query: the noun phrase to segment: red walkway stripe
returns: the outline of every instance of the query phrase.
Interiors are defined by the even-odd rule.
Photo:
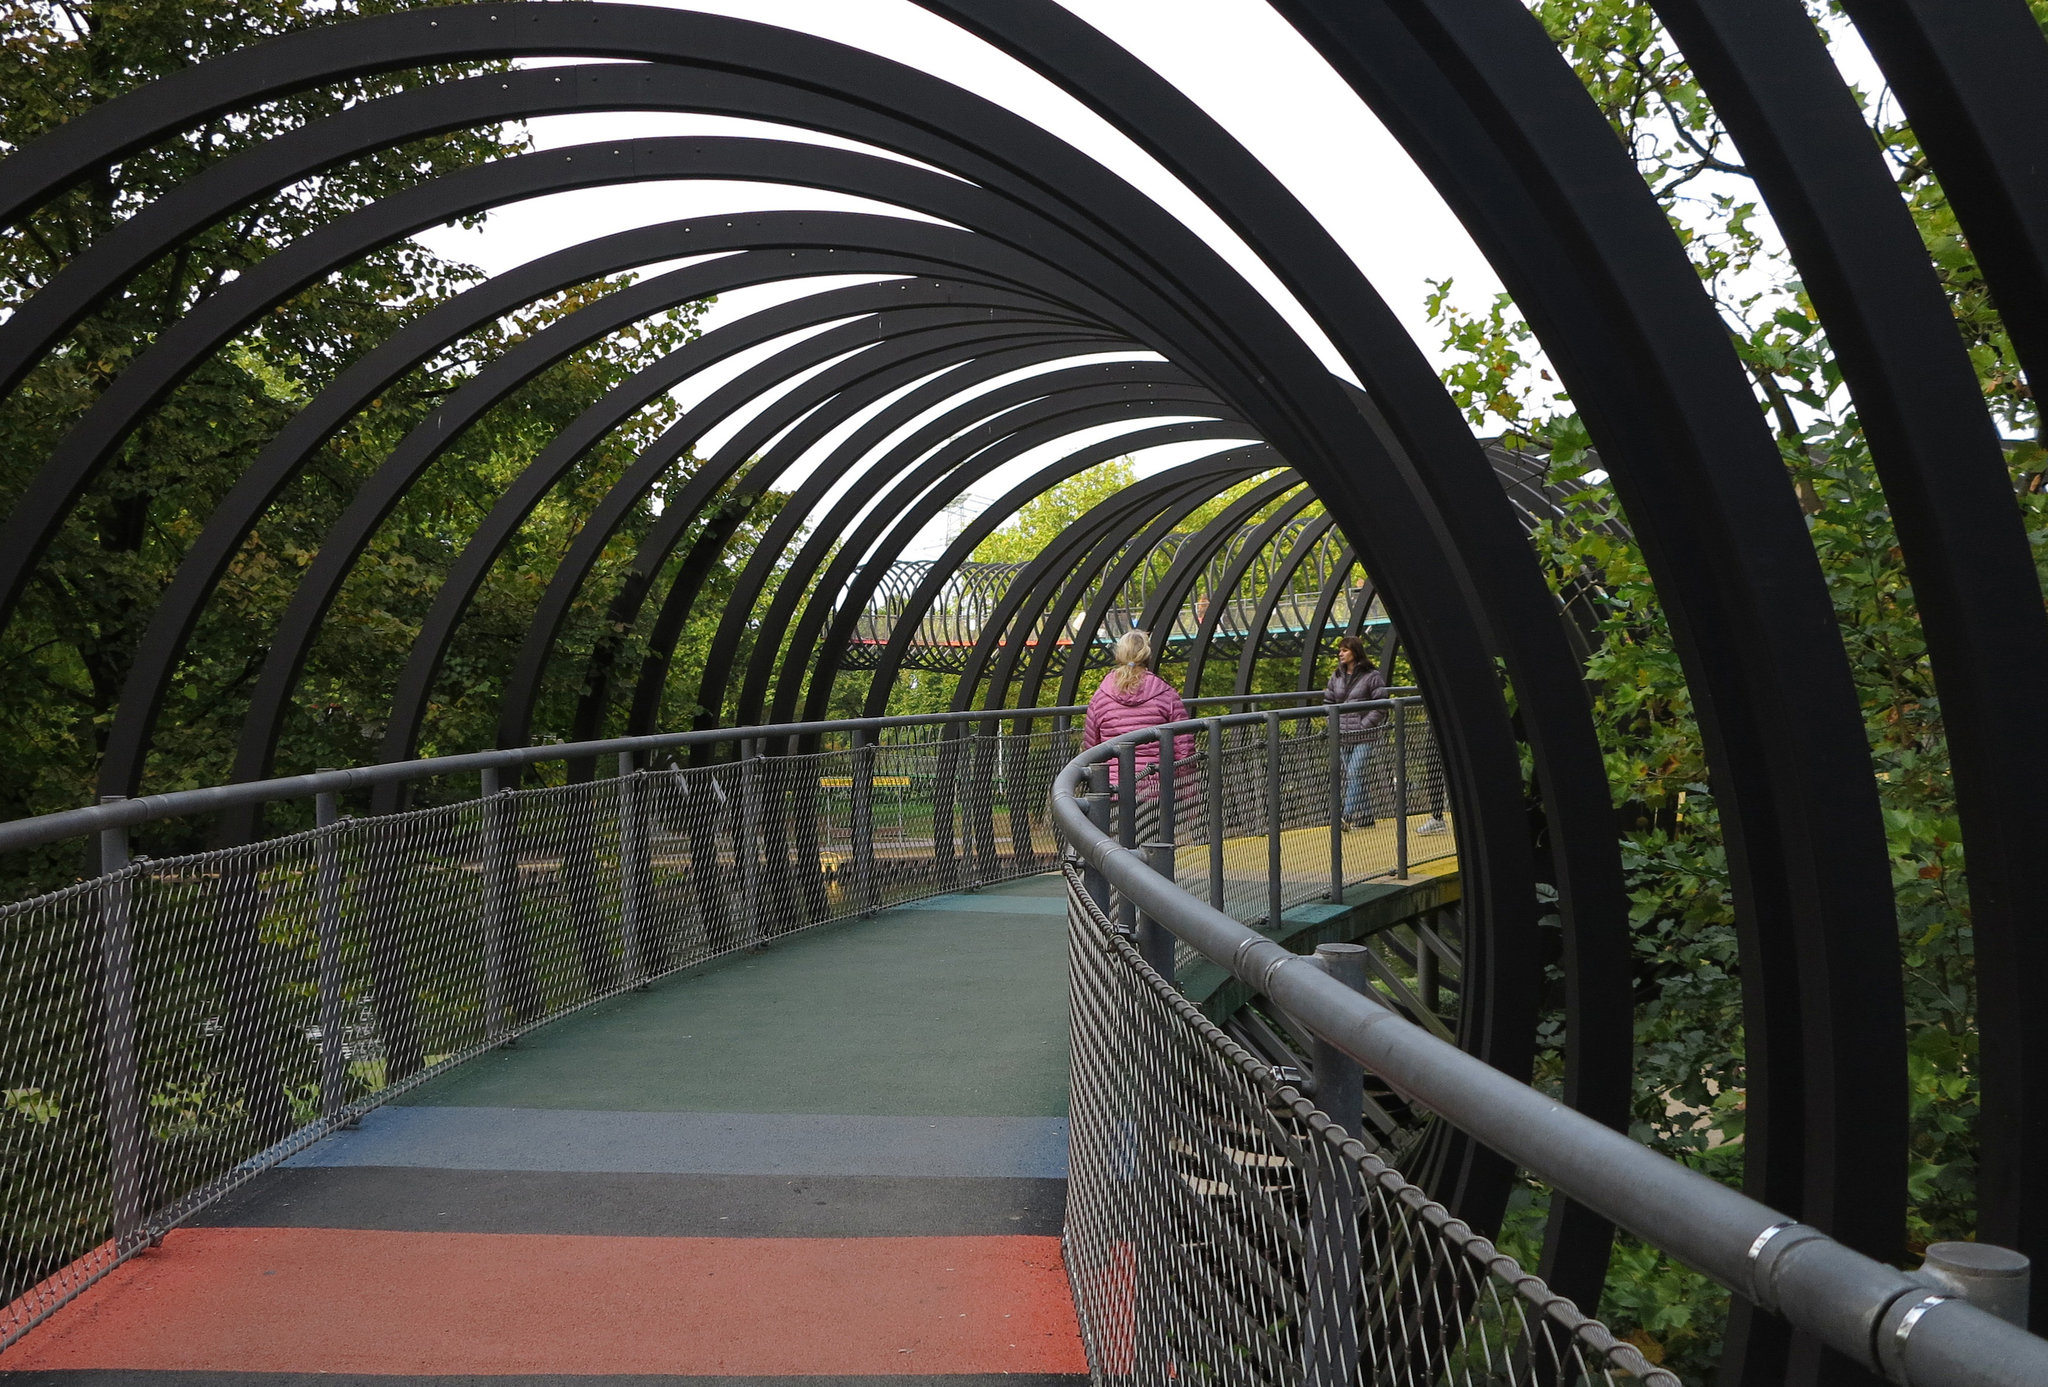
[[[174,1231],[162,1248],[133,1260],[6,1354],[5,1368],[457,1374],[533,1373],[738,1375],[1076,1373],[1087,1370],[1056,1238],[1037,1236],[814,1239],[657,1238],[206,1228]]]

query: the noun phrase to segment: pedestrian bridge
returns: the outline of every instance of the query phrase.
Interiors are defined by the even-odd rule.
[[[1115,1062],[1069,1002],[1103,945],[1057,864],[1043,809],[1049,774],[1074,750],[1075,707],[1015,714],[710,734],[379,768],[121,804],[9,827],[12,844],[96,827],[113,871],[3,910],[11,941],[39,940],[55,973],[11,972],[12,1062],[53,1109],[17,1157],[6,1231],[24,1276],[5,1312],[9,1370],[65,1382],[122,1384],[182,1373],[262,1383],[318,1373],[388,1381],[497,1378],[1074,1380],[1156,1359],[1162,1325],[1128,1234],[1070,1266],[1073,1153],[1100,1162],[1129,1120],[1099,1120],[1073,1140],[1074,1062]],[[1164,801],[1135,797],[1131,827],[1178,834],[1173,873],[1292,947],[1363,937],[1380,943],[1384,981],[1432,1028],[1455,1024],[1460,932],[1455,851],[1427,720],[1416,698],[1395,699],[1367,790],[1375,826],[1331,832],[1342,775],[1323,707],[1229,714],[1222,698]],[[252,846],[154,862],[122,847],[157,821],[237,797],[277,801],[311,792],[317,826]],[[1235,1218],[1247,1178],[1291,1221],[1290,1167],[1228,1118],[1205,1145],[1159,1156],[1182,1194]],[[1274,1284],[1241,1286],[1237,1317],[1278,1317],[1232,1350],[1300,1358],[1302,1306],[1285,1297],[1304,1251],[1283,1241],[1252,1252]],[[1192,989],[1235,1034],[1293,1064],[1306,1061],[1216,971]],[[348,817],[341,806],[395,777],[429,800],[466,778],[483,793],[385,819]],[[98,996],[72,1021],[50,982],[94,976]],[[620,773],[577,784],[560,772],[601,749]],[[651,756],[709,750],[698,768],[634,770]],[[1375,1103],[1382,1138],[1409,1140],[1417,1124]],[[1095,1203],[1140,1172],[1129,1149]],[[1126,1085],[1096,1068],[1097,1106]],[[506,788],[522,761],[539,787]]]
[[[1710,291],[1719,238],[1674,236],[1672,169],[1624,142],[1550,32],[1517,0],[1281,0],[1255,7],[1321,90],[1372,114],[1510,292],[1495,305],[1560,452],[1476,439],[1469,416],[1518,397],[1507,361],[1457,349],[1448,383],[1353,253],[1373,228],[1332,223],[1175,82],[1057,0],[922,0],[892,8],[990,66],[945,75],[797,29],[669,5],[501,3],[255,7],[229,26],[177,6],[15,6],[50,63],[18,62],[0,181],[0,511],[0,1122],[0,1370],[53,1382],[940,1381],[1077,1376],[1123,1385],[1669,1381],[1653,1336],[1603,1322],[1641,1256],[1728,1316],[1710,1355],[1731,1387],[2043,1383],[2048,1289],[2025,1274],[2048,1246],[2048,932],[2048,745],[2037,460],[2010,438],[2048,375],[2048,196],[2038,172],[2048,41],[2016,0],[1843,4],[1917,148],[1910,196],[1946,199],[1975,268],[1942,274],[1811,14],[1792,0],[1653,6],[1683,91],[1768,212],[1856,483],[1845,501],[1787,473],[1803,423]],[[1643,986],[1692,976],[1637,919],[1649,890],[1726,902],[1741,1025],[1742,1192],[1628,1139],[1675,1085],[1636,1052]],[[1814,536],[1880,553],[1918,716],[1937,862],[1891,842],[1867,722],[1904,688],[1842,624]],[[1944,990],[1943,1223],[1975,1241],[1909,1245],[1927,1169],[1899,884],[1943,892],[1963,1000]],[[1190,755],[1078,745],[1079,706],[1110,639],[1140,627],[1194,707]],[[1693,844],[1726,882],[1643,861],[1638,829],[1636,720],[1682,731],[1715,811]],[[1402,686],[1360,757],[1313,692],[1346,637]],[[560,240],[487,274],[441,256],[428,241],[532,203]],[[711,211],[629,226],[563,206],[638,186]],[[568,144],[566,116],[664,132]],[[1361,178],[1345,151],[1295,179]],[[1614,669],[1660,669],[1650,704]]]
[[[1060,1251],[1068,1168],[1067,905],[1060,877],[1039,875],[815,929],[675,973],[530,1032],[418,1087],[245,1181],[113,1272],[5,1356],[15,1371],[72,1370],[66,1381],[127,1383],[130,1373],[245,1373],[391,1379],[819,1378],[1085,1380],[1086,1362]]]
[[[2016,1382],[2046,1345],[1961,1298],[1929,1300],[1918,1283],[1565,1109],[1459,1049],[1477,979],[1432,727],[1417,696],[1382,699],[1358,786],[1334,708],[1222,698],[1192,721],[1079,751],[1072,707],[712,732],[414,762],[172,794],[0,826],[0,847],[98,832],[105,872],[6,908],[16,1143],[6,1230],[18,1278],[5,1311],[8,1370],[51,1382],[386,1380],[1054,1380],[1350,1383],[1375,1380],[1676,1381],[1455,1214],[1461,1167],[1504,1161],[1751,1293],[1893,1317],[1930,1382],[1984,1359]],[[311,797],[313,828],[179,859],[132,855],[133,834],[170,815]],[[354,818],[342,806],[388,784],[407,784],[418,808]],[[1750,1269],[1780,1237],[1786,1254],[1767,1282]],[[1371,811],[1369,828],[1342,820],[1347,791]],[[640,768],[678,751],[701,763]]]

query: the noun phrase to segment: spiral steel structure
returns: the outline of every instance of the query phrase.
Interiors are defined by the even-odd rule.
[[[721,380],[585,508],[511,661],[498,716],[500,744],[655,727],[670,682],[695,677],[695,703],[745,724],[825,716],[840,674],[863,671],[873,712],[906,668],[958,675],[960,708],[1068,702],[1104,639],[1133,622],[1155,628],[1191,686],[1220,661],[1241,690],[1262,658],[1294,660],[1307,687],[1318,645],[1343,630],[1393,631],[1429,695],[1457,808],[1470,937],[1462,1045],[1509,1075],[1529,1074],[1544,977],[1537,917],[1556,910],[1566,936],[1567,1102],[1615,1127],[1627,1122],[1632,1039],[1628,909],[1607,782],[1582,680],[1591,624],[1553,598],[1524,530],[1558,513],[1537,466],[1474,439],[1434,372],[1349,256],[1271,173],[1177,88],[1051,0],[918,0],[1090,105],[1185,184],[1262,259],[1332,343],[1357,385],[1333,375],[1281,313],[1199,235],[1094,158],[974,92],[867,52],[744,20],[607,3],[484,4],[410,10],[265,41],[110,100],[0,161],[0,215],[12,224],[135,152],[262,103],[380,72],[507,59],[596,60],[466,77],[361,103],[229,158],[109,228],[0,325],[0,390],[13,390],[154,260],[307,177],[426,135],[543,115],[620,110],[716,114],[832,135],[862,150],[762,138],[647,138],[542,151],[432,176],[276,249],[135,350],[11,500],[0,550],[0,619],[10,619],[57,532],[182,380],[302,288],[421,229],[565,190],[686,178],[771,183],[853,195],[902,213],[760,212],[604,234],[483,281],[373,345],[299,408],[206,518],[137,645],[99,775],[106,794],[143,790],[167,694],[234,555],[314,454],[409,370],[482,326],[578,284],[682,261],[592,300],[501,352],[394,448],[339,514],[275,621],[239,743],[237,779],[271,774],[308,659],[338,592],[410,489],[479,419],[555,362],[674,307],[750,285],[865,274],[725,324],[636,373],[548,443],[463,539],[392,691],[381,759],[414,753],[455,640],[493,563],[588,452],[662,395],[699,378]],[[1855,686],[1791,485],[1721,324],[1650,192],[1544,31],[1515,0],[1274,0],[1413,155],[1501,274],[1578,404],[1650,564],[1702,716],[1736,891],[1748,1041],[1750,1191],[1876,1257],[1901,1251],[1906,1119],[1900,966],[1886,852]],[[1797,0],[1656,0],[1761,184],[1856,398],[1895,515],[1943,702],[1971,871],[1981,994],[1981,1238],[2047,1255],[2048,1101],[2048,1020],[2027,989],[2047,968],[2048,749],[2031,730],[2048,671],[2048,619],[1996,437],[1917,234],[1821,41]],[[2038,158],[2048,47],[2019,0],[1844,0],[1922,138],[2029,368],[2048,370],[2048,188]],[[1029,563],[975,564],[973,547],[1033,496],[1105,458],[1168,443],[1211,447],[1096,506]],[[1561,1199],[1546,1231],[1545,1276],[1589,1304],[1607,1266],[1609,1225]],[[924,527],[979,480],[1033,449],[1057,454],[932,559],[903,558]],[[1513,1172],[1472,1145],[1449,1153],[1437,1192],[1477,1228],[1498,1221]],[[675,650],[739,526],[761,526],[700,668],[676,669]],[[1825,1375],[1760,1316],[1731,1332],[1731,1382]],[[563,635],[579,602],[648,642],[635,669],[611,636],[573,649]],[[541,691],[580,688],[573,727],[537,723]],[[601,584],[599,558],[633,537],[625,580]]]

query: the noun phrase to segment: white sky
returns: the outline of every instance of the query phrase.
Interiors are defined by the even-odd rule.
[[[1482,309],[1502,286],[1444,202],[1362,102],[1263,0],[1061,0],[1190,95],[1247,146],[1318,217],[1366,274],[1433,363],[1443,359],[1423,307],[1430,279],[1454,278],[1457,301],[1470,310]],[[1051,84],[953,25],[903,0],[658,0],[663,3],[793,28],[876,52],[954,82],[1011,109],[1094,156],[1200,233],[1284,314],[1335,370],[1343,367],[1313,324],[1268,271],[1203,204],[1118,132]],[[419,238],[435,249],[494,273],[594,235],[676,218],[770,209],[899,211],[844,196],[765,184],[674,182],[581,191],[504,207],[474,231],[445,228]],[[753,134],[858,148],[830,137],[722,118],[629,113],[545,118],[530,125],[540,147],[674,134]],[[708,328],[821,286],[810,282],[753,288],[725,296],[706,318]],[[1030,453],[974,486],[977,496],[995,497],[1072,443]],[[1149,472],[1216,448],[1211,444],[1141,456],[1140,472]],[[686,390],[694,400],[766,353],[753,351]],[[935,555],[945,536],[935,524],[910,556]],[[1853,47],[1844,64],[1857,80],[1870,65]],[[737,418],[698,447],[703,457],[742,421]],[[822,452],[821,447],[780,484],[793,486]]]

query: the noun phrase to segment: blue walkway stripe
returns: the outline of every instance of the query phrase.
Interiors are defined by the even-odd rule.
[[[334,1134],[285,1163],[294,1168],[373,1166],[481,1170],[627,1172],[694,1174],[1066,1178],[1069,1123],[1066,1118],[618,1112],[478,1107],[386,1107],[366,1114],[359,1129]]]

